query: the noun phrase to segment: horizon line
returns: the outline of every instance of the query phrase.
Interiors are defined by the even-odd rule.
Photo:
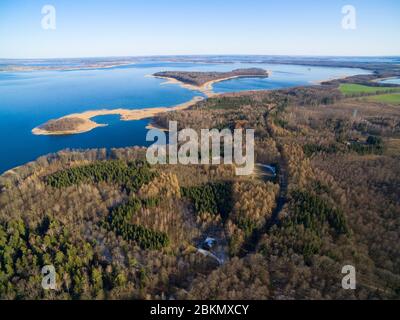
[[[324,55],[302,54],[237,54],[233,53],[231,54],[160,54],[138,55],[125,55],[95,56],[82,56],[60,57],[47,57],[49,58],[40,57],[34,58],[30,57],[22,58],[18,58],[0,57],[0,60],[48,60],[71,59],[90,59],[113,58],[136,58],[159,57],[217,57],[232,56],[243,57],[247,56],[260,57],[301,57],[306,58],[310,57],[319,58],[400,58],[400,54],[394,55]]]

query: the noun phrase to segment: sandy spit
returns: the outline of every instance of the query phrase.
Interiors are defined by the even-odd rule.
[[[75,130],[61,131],[49,131],[42,129],[43,125],[38,126],[32,130],[32,133],[36,135],[66,135],[77,134],[87,132],[99,127],[108,125],[106,124],[100,124],[90,119],[97,116],[112,115],[120,115],[120,120],[125,121],[139,120],[153,117],[158,114],[168,112],[187,109],[198,102],[204,100],[204,97],[197,96],[185,103],[171,107],[162,107],[138,109],[111,109],[93,110],[80,113],[71,114],[58,119],[58,120],[68,118],[76,118],[84,120],[85,122],[78,126]]]
[[[177,84],[184,88],[194,91],[199,91],[206,95],[208,97],[212,97],[218,95],[218,93],[213,92],[213,84],[224,81],[238,78],[257,77],[264,77],[266,76],[248,75],[240,75],[223,78],[218,79],[209,81],[200,86],[193,85],[187,84],[174,78],[160,76],[148,75],[149,77],[153,77],[168,80],[162,84],[164,85],[167,84]],[[268,71],[268,76],[270,76],[272,72]]]

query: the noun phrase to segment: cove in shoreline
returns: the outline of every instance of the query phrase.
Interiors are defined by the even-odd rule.
[[[194,91],[198,91],[202,93],[208,97],[212,97],[218,95],[220,94],[214,92],[213,89],[213,84],[229,80],[241,78],[263,78],[266,76],[248,75],[239,75],[222,78],[209,81],[200,86],[199,86],[188,84],[171,77],[151,75],[148,75],[148,77],[152,77],[160,79],[163,79],[168,80],[162,84],[164,85],[169,84],[177,84],[183,88]],[[268,78],[272,73],[272,71],[267,70],[267,74],[268,72]]]

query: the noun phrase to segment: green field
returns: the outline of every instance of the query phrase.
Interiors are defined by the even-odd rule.
[[[400,92],[400,87],[396,88],[392,87],[378,87],[368,86],[356,84],[342,84],[339,86],[339,90],[345,95],[349,95],[349,96],[353,95],[366,94],[374,94],[390,92]]]
[[[367,100],[372,101],[390,104],[400,105],[400,93],[395,93],[391,94],[385,94],[368,97]]]

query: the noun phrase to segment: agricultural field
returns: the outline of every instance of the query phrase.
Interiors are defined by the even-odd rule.
[[[370,86],[355,84],[344,83],[339,86],[339,91],[340,89],[341,93],[347,96],[361,95],[370,94],[388,93],[393,92],[400,92],[400,86],[399,88],[393,87],[378,87]]]
[[[394,93],[390,94],[385,94],[373,96],[366,98],[368,101],[372,101],[382,103],[397,105],[400,105],[400,93]]]

